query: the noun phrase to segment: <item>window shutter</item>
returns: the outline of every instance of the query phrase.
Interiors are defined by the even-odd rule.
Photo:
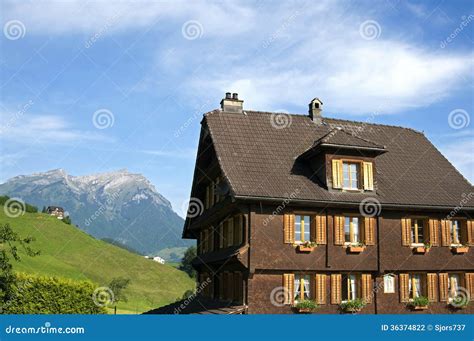
[[[219,225],[219,247],[221,250],[224,246],[224,227],[222,221]]]
[[[239,215],[234,218],[234,245],[241,245],[242,243],[242,235],[243,231],[242,227],[243,221],[243,216],[241,215]]]
[[[458,237],[460,241],[463,245],[469,244],[468,241],[468,236],[467,221],[465,220],[460,220],[461,225],[460,228],[460,236]]]
[[[442,242],[442,246],[450,246],[451,242],[451,237],[450,230],[451,222],[448,220],[444,219],[442,220],[441,221],[441,230]]]
[[[234,284],[234,293],[233,300],[236,302],[242,303],[243,292],[242,277],[242,273],[240,272],[234,272],[233,278]]]
[[[217,177],[215,183],[215,188],[214,192],[215,200],[214,198],[215,203],[218,203],[220,201],[220,197],[218,193],[218,190],[220,181],[220,177]]]
[[[373,184],[373,166],[372,162],[363,162],[363,176],[364,186],[364,190],[372,190],[374,189]]]
[[[400,298],[400,302],[408,302],[409,300],[409,283],[408,285],[409,278],[408,274],[399,274],[399,282]]]
[[[209,238],[208,247],[208,251],[212,252],[213,250],[214,252],[214,227],[211,226],[208,231],[208,240]]]
[[[371,274],[362,274],[361,279],[362,295],[362,299],[367,303],[372,303],[372,288],[373,290],[372,282],[372,278]]]
[[[216,182],[212,181],[209,188],[209,207],[212,207],[214,204],[214,197],[215,183]]]
[[[374,217],[365,217],[364,220],[364,224],[365,244],[368,245],[375,245],[375,235],[374,235],[376,220]]]
[[[228,222],[227,231],[227,246],[231,246],[234,245],[233,237],[234,231],[234,220],[233,218],[229,218],[227,224]]]
[[[469,292],[470,300],[473,301],[474,301],[474,273],[466,273],[465,276],[465,283],[468,294]]]
[[[315,277],[315,300],[317,304],[322,305],[326,304],[326,275],[324,274],[316,274]]]
[[[466,227],[467,242],[469,245],[474,246],[474,220],[467,220],[466,224],[467,229]]]
[[[440,301],[448,301],[448,274],[446,273],[440,273],[438,274],[439,280],[439,295]]]
[[[294,243],[294,221],[295,219],[293,214],[285,214],[284,217],[284,243],[290,243],[290,244]]]
[[[334,244],[337,245],[343,245],[344,243],[344,217],[342,216],[334,216],[333,222],[334,230]]]
[[[430,244],[433,246],[439,246],[439,220],[435,219],[429,219],[428,226],[429,224],[429,236]]]
[[[438,291],[437,274],[435,273],[428,273],[427,276],[427,290],[428,298],[430,302],[436,302],[438,299]]]
[[[283,277],[284,298],[284,304],[293,304],[294,298],[294,274],[284,274]]]
[[[312,221],[312,240],[316,242],[319,245],[324,245],[327,243],[326,236],[326,216],[324,215],[315,215],[317,216],[313,216]]]
[[[219,279],[219,299],[224,299],[224,286],[225,288],[224,279],[224,273],[220,273],[218,277]]]
[[[210,203],[210,197],[209,199],[210,191],[209,186],[206,186],[205,201],[205,209],[207,209],[211,206],[209,205]]]
[[[341,274],[331,274],[331,304],[340,304],[341,302]]]
[[[409,218],[403,218],[401,219],[402,233],[402,245],[405,246],[410,246],[411,244],[411,219]]]
[[[332,162],[332,187],[335,188],[342,188],[342,160],[337,160],[333,159]]]

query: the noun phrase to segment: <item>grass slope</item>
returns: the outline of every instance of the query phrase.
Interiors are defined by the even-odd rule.
[[[162,265],[105,242],[95,239],[77,228],[48,215],[39,213],[28,213],[16,218],[11,218],[5,215],[3,206],[0,206],[0,224],[9,223],[13,230],[19,233],[21,237],[32,236],[37,239],[32,244],[33,249],[42,251],[40,255],[35,257],[28,257],[20,249],[21,261],[13,264],[15,271],[68,278],[80,280],[88,279],[101,286],[106,286],[115,277],[123,277],[130,278],[131,282],[126,291],[128,302],[119,302],[118,311],[122,313],[140,313],[170,303],[181,297],[185,291],[194,287],[194,281],[185,273],[169,265]]]

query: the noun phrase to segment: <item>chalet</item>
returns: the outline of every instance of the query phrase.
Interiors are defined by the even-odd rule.
[[[474,313],[474,191],[472,186],[431,143],[422,133],[409,128],[328,118],[322,114],[322,101],[317,98],[310,102],[307,116],[246,110],[237,95],[228,93],[221,103],[221,108],[207,113],[203,117],[191,195],[190,207],[197,202],[202,210],[189,211],[182,237],[197,240],[198,254],[193,264],[198,273],[199,288],[206,284],[201,292],[200,310],[247,313],[284,314],[303,312],[324,313],[340,313],[355,312],[371,314]]]
[[[51,215],[54,216],[55,216],[59,219],[63,219],[64,217],[64,209],[61,207],[52,206],[48,206],[46,210],[46,213]]]

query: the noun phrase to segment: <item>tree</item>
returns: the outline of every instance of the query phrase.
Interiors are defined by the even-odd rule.
[[[109,289],[112,291],[113,295],[114,313],[116,314],[117,307],[117,303],[121,301],[123,302],[127,302],[128,301],[128,297],[123,292],[130,283],[131,281],[130,279],[121,277],[116,277],[118,278],[113,278],[109,285]]]
[[[70,216],[66,216],[63,218],[63,222],[70,225],[71,224],[71,220]]]
[[[196,272],[193,267],[192,262],[197,255],[197,250],[195,246],[190,246],[186,251],[181,262],[181,264],[179,267],[179,269],[187,273],[191,278],[195,278],[196,276]]]
[[[43,206],[42,211],[42,213],[46,213],[46,208],[47,207]]]
[[[22,238],[12,230],[9,224],[0,225],[0,302],[5,303],[11,298],[13,289],[12,287],[16,280],[11,262],[11,257],[17,261],[21,261],[18,251],[18,245],[20,245],[25,251],[28,256],[35,256],[39,254],[39,251],[33,251],[28,244],[35,240],[31,237]]]

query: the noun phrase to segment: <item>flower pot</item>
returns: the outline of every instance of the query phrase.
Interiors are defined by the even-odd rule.
[[[413,248],[414,253],[420,254],[424,254],[429,252],[430,248],[427,248],[423,246],[421,246]]]
[[[348,248],[350,253],[360,253],[364,251],[365,250],[365,246],[349,246],[349,248]]]
[[[454,254],[463,254],[468,252],[469,251],[469,247],[455,247],[451,249]]]
[[[418,311],[427,310],[428,308],[428,306],[412,306],[412,308],[413,310]]]
[[[314,249],[314,247],[310,246],[300,245],[299,244],[297,248],[299,252],[309,253],[313,251]]]

